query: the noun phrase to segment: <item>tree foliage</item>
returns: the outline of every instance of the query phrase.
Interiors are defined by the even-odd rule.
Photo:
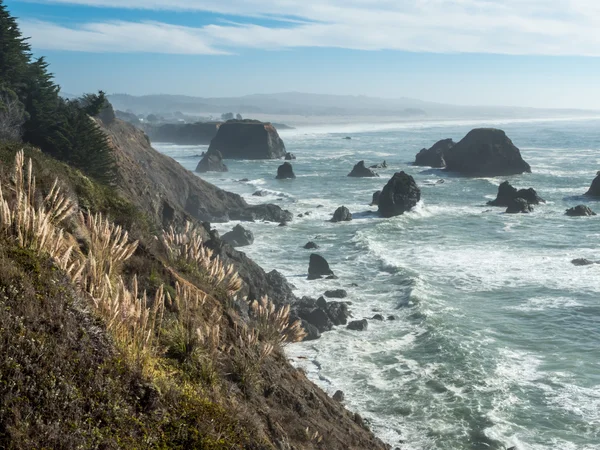
[[[109,184],[116,179],[116,167],[111,149],[104,134],[90,118],[108,110],[106,117],[110,118],[111,107],[102,91],[97,94],[87,94],[75,101],[66,101],[59,96],[60,87],[56,84],[44,58],[34,58],[26,38],[22,36],[15,19],[11,16],[2,0],[0,0],[0,139],[5,140],[21,139],[39,148],[44,152],[71,164],[90,176]]]

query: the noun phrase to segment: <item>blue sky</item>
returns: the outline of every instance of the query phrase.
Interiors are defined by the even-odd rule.
[[[63,91],[76,94],[102,89],[110,93],[124,92],[134,94],[168,93],[213,97],[292,91],[396,97],[410,97],[453,104],[558,107],[600,109],[600,31],[600,3],[596,0],[410,0],[276,0],[4,0],[38,55],[46,55]]]

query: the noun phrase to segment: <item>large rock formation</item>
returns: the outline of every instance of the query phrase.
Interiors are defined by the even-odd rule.
[[[379,199],[382,191],[378,190],[379,191],[374,192],[372,197],[371,206],[375,206],[379,204]]]
[[[221,239],[234,247],[238,247],[247,246],[253,244],[254,240],[254,235],[250,230],[246,230],[245,228],[238,224],[233,229],[233,230],[223,235]]]
[[[221,153],[216,150],[211,150],[213,151],[206,152],[201,160],[198,164],[196,168],[196,172],[200,173],[211,172],[227,172],[228,170],[227,166],[223,163],[223,159]]]
[[[286,153],[284,144],[276,130],[270,123],[266,123],[250,120],[231,120],[219,125],[217,134],[211,142],[209,150],[219,150],[225,159],[274,159],[284,157]]]
[[[596,177],[593,181],[589,189],[585,194],[586,196],[600,197],[600,172],[599,170]]]
[[[514,199],[519,198],[525,199],[529,205],[536,205],[545,202],[537,193],[533,188],[523,189],[516,190],[508,181],[505,181],[499,185],[497,197],[496,199],[487,203],[489,206],[498,206],[507,207],[513,204]]]
[[[595,216],[597,214],[588,207],[584,205],[577,205],[577,206],[570,208],[566,210],[566,214],[567,216],[576,217]]]
[[[378,206],[379,214],[384,217],[391,217],[400,215],[416,206],[420,199],[421,195],[420,191],[413,177],[403,172],[398,172],[391,178],[383,189],[379,197]]]
[[[276,179],[295,179],[296,177],[293,171],[293,167],[292,166],[289,162],[286,162],[281,165],[278,168]]]
[[[528,203],[526,199],[520,198],[516,198],[511,201],[506,210],[506,213],[509,214],[528,213],[533,212],[534,209],[532,205]]]
[[[446,169],[467,176],[501,176],[519,174],[532,171],[529,164],[524,161],[519,150],[506,135],[504,131],[497,129],[486,129],[482,128],[470,131],[461,141],[445,152]]]
[[[146,124],[144,128],[152,142],[165,142],[183,145],[208,145],[217,134],[218,127],[222,122],[199,122],[190,124],[164,124],[155,126]]]
[[[281,219],[291,220],[292,214],[275,205],[263,205],[249,206],[240,195],[227,192],[203,180],[184,168],[173,159],[156,151],[151,145],[146,135],[131,124],[116,119],[108,125],[99,120],[97,122],[106,134],[116,157],[120,181],[118,189],[124,196],[148,214],[156,226],[163,226],[170,223],[183,224],[190,216],[201,221],[222,222],[229,220],[267,220],[281,223]]]
[[[330,276],[334,275],[333,271],[331,270],[327,261],[321,256],[314,253],[310,255],[308,274],[308,279],[311,280],[322,278],[324,276]]]
[[[379,175],[370,169],[365,166],[365,162],[363,161],[359,161],[348,175],[350,177],[378,177]]]
[[[352,219],[352,215],[348,209],[344,206],[340,206],[340,207],[336,209],[331,220],[333,223],[345,221],[351,221]]]
[[[423,148],[416,156],[414,166],[429,166],[435,168],[443,168],[446,166],[445,157],[446,152],[452,148],[456,143],[451,139],[445,139],[437,142],[431,148],[427,149]]]

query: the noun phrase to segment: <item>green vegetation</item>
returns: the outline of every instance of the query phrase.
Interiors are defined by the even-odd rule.
[[[47,153],[80,169],[85,173],[106,184],[114,183],[116,178],[116,170],[114,158],[105,136],[91,119],[89,115],[98,115],[102,109],[108,106],[103,93],[86,95],[81,100],[67,101],[59,96],[59,86],[54,83],[52,74],[48,72],[48,65],[43,57],[36,59],[32,56],[30,46],[20,32],[16,21],[9,13],[5,5],[0,1],[0,140],[18,140],[22,139]]]

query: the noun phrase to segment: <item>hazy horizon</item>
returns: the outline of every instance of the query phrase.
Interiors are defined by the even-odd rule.
[[[410,98],[450,105],[585,109],[595,110],[600,102],[600,91],[596,87],[600,64],[600,43],[596,31],[600,25],[600,5],[590,0],[573,0],[568,3],[548,4],[533,0],[465,0],[457,3],[447,0],[418,0],[409,5],[397,2],[358,0],[343,2],[339,0],[274,2],[266,0],[236,1],[160,0],[5,0],[37,55],[45,55],[63,91],[75,94],[99,90],[136,95],[164,94],[214,98],[289,92],[308,92],[316,94],[358,95],[388,99]]]

